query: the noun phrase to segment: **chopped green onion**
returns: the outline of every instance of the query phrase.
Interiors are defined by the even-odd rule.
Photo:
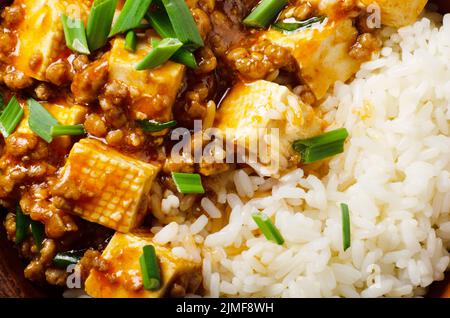
[[[284,239],[279,231],[275,226],[267,215],[263,213],[253,213],[252,216],[253,219],[267,240],[270,240],[274,242],[279,245],[281,245],[284,243]]]
[[[313,137],[305,140],[300,140],[295,142],[309,147],[316,146],[320,144],[327,144],[332,143],[336,141],[345,140],[348,136],[348,132],[346,128],[341,128],[335,130],[324,133],[318,136]]]
[[[124,33],[124,32],[135,28],[141,24],[141,22],[149,8],[153,0],[127,0],[124,5],[120,14],[110,32],[109,37],[113,36],[120,33]]]
[[[171,60],[178,63],[183,64],[195,70],[198,66],[196,59],[193,53],[183,48],[182,48],[175,52],[171,58]]]
[[[140,120],[138,122],[144,132],[150,132],[150,133],[162,131],[162,130],[173,127],[177,125],[177,122],[173,120],[172,121],[164,122],[163,123],[150,120]]]
[[[179,192],[185,194],[193,193],[200,194],[205,193],[202,183],[201,176],[198,174],[172,172],[172,178]]]
[[[320,160],[328,158],[341,153],[344,151],[344,142],[338,142],[328,144],[309,147],[305,147],[302,151],[298,152],[301,154],[301,163],[308,164],[313,163]]]
[[[4,99],[2,95],[0,93],[0,115],[1,115],[6,105],[4,101]]]
[[[243,24],[250,27],[254,27],[263,28],[268,26],[276,17],[285,5],[287,4],[288,0],[262,0],[247,17],[243,20]]]
[[[6,138],[13,132],[21,120],[24,114],[23,110],[15,96],[13,96],[4,110],[0,117],[0,130],[3,136]]]
[[[152,26],[148,23],[142,23],[140,24],[133,29],[144,30],[152,28]]]
[[[196,49],[204,46],[199,30],[195,21],[185,1],[186,0],[161,0],[166,10],[177,38],[186,45],[189,49]]]
[[[345,252],[351,245],[350,221],[349,208],[347,204],[343,203],[341,205],[342,218],[342,222],[343,242],[343,248]]]
[[[53,139],[52,132],[52,127],[59,124],[57,120],[39,103],[31,98],[28,99],[29,115],[28,123],[31,130],[47,142],[50,143]]]
[[[28,216],[24,214],[20,206],[18,205],[17,204],[16,211],[16,227],[15,242],[16,244],[20,244],[25,238],[27,234],[27,230],[28,230],[30,224],[30,220]]]
[[[69,265],[73,264],[77,264],[84,254],[85,250],[74,250],[70,251],[57,253],[53,259],[53,265],[60,268],[66,269]]]
[[[146,18],[150,23],[153,29],[163,38],[175,38],[176,36],[168,16],[166,12],[160,9],[156,11],[147,13]],[[175,52],[171,58],[174,61],[187,66],[194,69],[198,67],[195,57],[193,53],[184,48],[180,48],[179,50]]]
[[[128,31],[125,38],[125,49],[131,52],[135,52],[136,51],[137,43],[137,36],[135,32],[133,31]]]
[[[65,37],[67,47],[73,51],[84,54],[90,54],[89,48],[87,43],[86,32],[84,24],[81,20],[75,19],[70,18],[63,14],[61,16]]]
[[[163,9],[158,8],[156,11],[147,12],[146,17],[152,28],[163,38],[176,38],[176,34],[173,28],[168,15]]]
[[[114,15],[118,0],[94,0],[89,15],[87,25],[87,40],[90,50],[94,51],[104,46],[107,42],[108,37],[111,27]]]
[[[72,125],[58,125],[58,124],[51,127],[51,136],[54,137],[63,136],[67,135],[72,136],[82,135],[86,134],[86,132],[83,125],[82,124]]]
[[[294,150],[301,154],[301,158],[302,162],[306,164],[315,162],[338,154],[344,152],[344,145],[345,141],[348,136],[348,131],[344,128],[334,130],[315,137],[304,140],[299,140],[294,142],[293,146]]]
[[[279,22],[274,24],[272,27],[281,31],[288,31],[290,32],[304,30],[304,29],[312,27],[314,24],[321,23],[325,20],[325,16],[322,16],[318,17],[313,17],[309,19],[303,21],[293,22]]]
[[[144,288],[147,290],[158,290],[161,285],[161,279],[160,268],[156,253],[154,246],[150,245],[143,246],[143,253],[139,259]]]
[[[169,60],[175,52],[183,46],[184,44],[177,39],[173,38],[166,38],[158,42],[156,41],[152,42],[152,48],[148,55],[140,62],[136,65],[136,70],[143,70],[148,69],[155,68],[163,64]]]
[[[42,243],[44,239],[45,229],[43,224],[37,221],[31,220],[30,222],[31,226],[31,230],[34,241],[35,244],[39,251],[40,251],[42,244]]]

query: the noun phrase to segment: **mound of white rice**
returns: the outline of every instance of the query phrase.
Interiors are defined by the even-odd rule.
[[[450,237],[450,14],[443,18],[443,26],[437,26],[426,18],[395,33],[388,29],[384,30],[385,43],[379,57],[363,65],[352,84],[337,83],[333,94],[320,106],[332,128],[346,127],[350,134],[344,153],[330,160],[328,174],[322,180],[299,169],[287,173],[278,180],[251,176],[244,169],[220,177],[221,183],[214,183],[217,193],[217,206],[209,199],[204,198],[201,203],[204,214],[190,225],[173,222],[163,228],[154,228],[156,242],[172,244],[174,253],[182,257],[203,260],[204,286],[208,296],[305,297],[371,297],[388,296],[393,297],[422,295],[433,281],[443,279],[450,260],[447,250]],[[250,214],[258,211],[263,212],[272,218],[286,241],[282,246],[272,243],[259,234]],[[351,232],[351,248],[343,252],[340,203],[348,203],[350,210]],[[169,194],[164,198],[163,213],[182,208],[183,204]],[[214,234],[214,222],[229,213],[229,224]]]

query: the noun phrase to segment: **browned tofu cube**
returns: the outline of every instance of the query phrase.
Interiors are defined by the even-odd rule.
[[[219,129],[225,134],[228,141],[234,141],[250,150],[252,144],[257,146],[267,142],[267,151],[258,151],[258,161],[253,167],[260,175],[278,175],[283,169],[287,168],[289,158],[293,155],[292,142],[298,139],[304,139],[320,134],[322,127],[322,122],[316,115],[312,107],[303,103],[298,97],[286,87],[268,81],[261,80],[250,83],[239,83],[234,86],[222,103],[216,115],[215,127]],[[266,155],[271,156],[268,163],[266,159]],[[272,139],[271,132],[277,132]],[[272,127],[277,129],[272,131]]]
[[[129,88],[132,101],[130,106],[131,114],[134,119],[150,119],[160,121],[169,121],[172,117],[172,107],[178,92],[181,87],[185,72],[185,66],[180,64],[169,61],[158,67],[153,69],[137,71],[134,67],[153,49],[150,42],[151,37],[157,37],[155,33],[150,36],[139,36],[136,52],[133,53],[126,50],[124,46],[125,42],[124,37],[119,37],[113,40],[112,47],[109,58],[109,81],[117,80],[122,82]]]
[[[45,80],[45,72],[48,66],[59,58],[67,49],[65,42],[63,28],[60,16],[63,13],[75,18],[79,18],[86,21],[91,1],[87,0],[16,0],[14,4],[21,7],[23,11],[23,19],[14,31],[18,39],[13,66],[27,75],[38,80]],[[37,59],[41,61],[37,64],[31,60]]]
[[[83,123],[88,110],[83,106],[73,104],[64,99],[50,103],[48,102],[41,102],[41,105],[47,109],[61,125],[74,125]],[[61,155],[65,155],[69,151],[72,144],[72,140],[70,136],[61,136],[54,139],[51,144],[53,150],[58,151]],[[29,111],[25,101],[22,101],[22,106],[24,110],[24,116],[22,120],[19,124],[16,130],[18,133],[25,134],[34,134],[30,128],[28,123]]]
[[[398,27],[409,25],[415,22],[418,17],[423,10],[428,1],[426,0],[361,0],[363,4],[368,6],[373,4],[378,5],[381,11],[381,20],[382,24],[389,26]]]
[[[349,54],[350,49],[355,42],[358,34],[350,19],[342,19],[344,20],[328,21],[324,25],[287,34],[274,30],[267,31],[262,37],[278,45],[289,49],[295,60],[299,69],[299,75],[310,88],[319,100],[323,98],[330,87],[332,87],[336,81],[347,81],[358,71],[362,61],[352,58]]]
[[[98,141],[87,138],[75,144],[72,149],[62,172],[62,179],[77,186],[85,194],[78,199],[74,201],[73,212],[85,219],[122,232],[128,232],[139,225],[146,212],[146,204],[144,204],[152,183],[160,167],[158,167],[124,155]]]
[[[106,268],[104,272],[97,269],[92,270],[85,284],[85,290],[90,296],[98,298],[157,298],[172,294],[172,296],[182,296],[182,294],[173,295],[173,293],[183,291],[186,293],[192,293],[196,291],[201,283],[201,263],[196,263],[178,257],[172,254],[170,249],[153,244],[151,235],[147,234],[126,234],[116,233],[113,237],[104,251],[101,257],[106,263]],[[139,260],[143,252],[143,247],[147,245],[154,245],[160,266],[161,278],[161,288],[155,291],[145,290],[142,285],[142,275]],[[172,290],[176,283],[177,290]]]

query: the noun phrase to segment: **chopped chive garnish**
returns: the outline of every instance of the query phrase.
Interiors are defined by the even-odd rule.
[[[153,0],[127,0],[124,5],[120,14],[110,32],[109,37],[116,35],[135,28],[141,24],[141,20],[143,19],[151,4]]]
[[[284,243],[284,239],[279,231],[272,222],[270,218],[266,215],[263,213],[253,213],[252,216],[253,219],[267,240],[270,240],[274,242],[279,245],[281,245]]]
[[[135,32],[133,31],[128,31],[125,38],[125,49],[131,52],[135,52],[136,51],[137,43],[137,36]]]
[[[315,137],[304,140],[299,140],[294,142],[293,145],[294,150],[301,154],[301,158],[302,162],[306,164],[315,162],[338,154],[344,152],[344,145],[345,141],[348,136],[348,131],[344,128],[334,130]]]
[[[18,204],[16,207],[16,227],[15,242],[16,244],[20,244],[25,238],[30,224],[30,220],[28,216],[24,214],[20,206]]]
[[[196,49],[204,46],[204,44],[199,31],[196,23],[185,1],[186,0],[161,0],[164,6],[171,22],[172,26],[177,38],[187,46],[185,47],[192,49]]]
[[[324,133],[318,136],[313,137],[305,140],[300,140],[295,142],[309,147],[316,146],[320,144],[327,144],[332,143],[336,141],[345,140],[348,136],[348,132],[346,128],[340,128],[335,130]]]
[[[0,130],[5,139],[15,130],[15,129],[21,120],[24,114],[23,110],[15,96],[13,96],[4,110],[0,117]]]
[[[49,143],[53,140],[52,133],[51,134],[52,127],[59,124],[57,120],[39,103],[30,97],[28,100],[29,116],[28,123],[31,130],[44,140]]]
[[[279,22],[274,24],[272,27],[281,31],[286,31],[290,32],[304,30],[304,29],[312,27],[314,24],[321,23],[325,20],[325,16],[322,16],[318,17],[313,17],[309,19],[303,21],[293,22]]]
[[[152,41],[152,48],[148,55],[140,62],[136,66],[136,70],[143,70],[148,69],[155,68],[163,64],[169,60],[175,52],[183,46],[183,43],[177,39],[173,38],[166,38],[160,41]]]
[[[196,59],[193,53],[183,48],[181,48],[172,55],[171,60],[178,63],[185,65],[195,70],[198,66]]]
[[[51,127],[51,136],[54,137],[62,136],[67,135],[71,136],[84,135],[86,132],[83,125],[82,124],[72,125],[58,125],[58,124]]]
[[[73,51],[84,54],[90,54],[87,41],[86,32],[84,24],[81,20],[75,19],[70,18],[63,14],[61,16],[65,37],[67,47]]]
[[[118,0],[94,0],[89,15],[87,25],[87,40],[90,50],[94,51],[100,48],[106,44],[111,27],[114,15]]]
[[[74,250],[70,251],[57,253],[53,259],[53,265],[60,268],[66,269],[69,265],[73,264],[77,264],[84,254],[85,250]]]
[[[166,12],[160,9],[156,11],[147,13],[146,18],[150,23],[153,29],[163,38],[175,38],[176,36],[168,16]],[[189,67],[195,69],[198,67],[195,57],[193,53],[184,48],[180,48],[179,50],[175,52],[171,58],[171,60]]]
[[[145,17],[148,21],[153,29],[163,38],[176,38],[176,34],[173,28],[168,15],[163,9],[159,8],[155,11],[152,11],[147,13]]]
[[[30,222],[31,226],[31,230],[34,241],[35,244],[39,251],[40,251],[42,244],[42,243],[44,239],[45,229],[43,224],[37,221],[31,220]]]
[[[140,24],[133,29],[144,30],[152,28],[152,26],[148,23],[142,23]]]
[[[154,246],[150,245],[143,246],[143,253],[139,259],[144,288],[147,290],[158,290],[161,285],[161,279],[160,268],[156,253]]]
[[[200,194],[205,193],[202,183],[201,176],[198,174],[184,173],[172,172],[172,178],[179,192],[185,194],[193,193]]]
[[[276,17],[285,5],[287,4],[288,0],[262,0],[244,20],[243,19],[243,24],[247,26],[254,27],[263,28],[268,26]]]
[[[140,120],[138,122],[144,132],[150,132],[150,133],[162,131],[162,130],[173,127],[177,125],[177,122],[173,120],[172,121],[164,122],[158,122],[150,120]]]
[[[2,95],[0,93],[0,115],[1,115],[6,105],[4,101],[4,99]]]
[[[343,242],[343,248],[345,252],[351,245],[350,221],[349,208],[347,204],[343,203],[341,205],[342,218],[342,222]]]

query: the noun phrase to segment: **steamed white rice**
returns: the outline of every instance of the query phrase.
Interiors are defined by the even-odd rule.
[[[250,175],[248,170],[240,170],[221,176],[213,181],[217,196],[212,200],[204,198],[201,203],[203,214],[193,223],[178,224],[174,221],[163,228],[153,228],[157,242],[172,244],[175,255],[203,262],[204,287],[208,296],[255,297],[404,297],[422,295],[433,281],[442,280],[449,265],[450,214],[450,15],[445,15],[442,26],[428,17],[395,33],[388,28],[383,31],[384,47],[379,56],[363,65],[352,84],[337,83],[332,94],[320,106],[331,129],[346,127],[350,134],[344,153],[330,160],[328,174],[322,179],[298,169],[288,172],[278,180]],[[258,211],[263,212],[272,218],[286,241],[281,247],[260,236],[251,214]],[[343,252],[340,203],[347,203],[350,209],[351,231],[351,248]],[[163,201],[163,213],[174,215],[170,211],[182,204],[168,194]],[[229,224],[214,233],[214,220],[229,212]]]

